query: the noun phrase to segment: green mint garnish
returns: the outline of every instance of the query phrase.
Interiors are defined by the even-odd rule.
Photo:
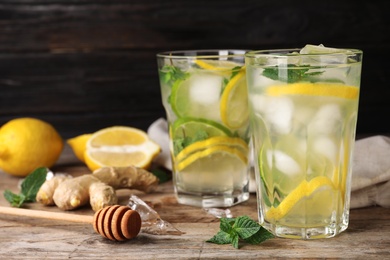
[[[241,71],[242,67],[243,66],[237,66],[232,69],[232,72],[229,79],[224,77],[223,80],[222,84],[221,93],[222,94],[225,88],[231,79],[232,79]]]
[[[161,80],[165,83],[171,86],[178,80],[182,80],[186,79],[189,75],[189,73],[185,72],[174,66],[170,65],[166,65],[159,71],[159,75],[160,79]]]
[[[15,194],[9,190],[5,190],[3,194],[6,200],[14,207],[22,207],[23,203],[30,202],[35,202],[36,195],[42,185],[46,181],[46,176],[49,170],[44,167],[40,167],[35,170],[24,179],[21,185],[21,190],[20,194]]]
[[[225,78],[223,78],[221,90],[221,94],[220,92],[221,96],[225,88],[229,82],[229,79]]]
[[[302,65],[298,66],[293,64],[288,64],[287,67],[283,66],[277,66],[266,68],[264,70],[262,74],[266,77],[267,77],[273,80],[277,80],[289,83],[293,83],[301,81],[310,81],[310,78],[314,76],[320,75],[324,72],[322,71],[309,72],[309,70],[314,68],[307,65]]]
[[[171,176],[165,171],[160,169],[152,169],[150,170],[152,174],[153,174],[159,179],[159,183],[163,183],[168,181],[171,180]]]
[[[259,244],[265,241],[274,237],[272,234],[255,221],[251,219],[247,216],[240,216],[236,218],[220,218],[220,231],[210,239],[205,242],[208,242],[218,244],[232,244],[234,248],[239,249],[240,243]]]
[[[235,76],[241,71],[242,67],[243,66],[237,66],[232,69],[232,73],[230,79],[231,79]]]
[[[175,138],[173,141],[174,155],[176,155],[182,150],[186,147],[196,142],[204,140],[208,138],[209,136],[207,132],[202,130],[200,130],[196,132],[196,133],[193,137],[183,136],[185,137]]]

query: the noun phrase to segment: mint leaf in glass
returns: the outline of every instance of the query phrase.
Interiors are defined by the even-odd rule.
[[[165,65],[161,70],[160,68],[159,75],[160,79],[165,83],[171,86],[178,80],[182,80],[186,79],[189,75],[189,73],[185,72],[178,68],[174,66],[170,65]]]
[[[262,71],[262,75],[273,80],[278,80],[283,82],[292,83],[293,83],[301,81],[310,81],[310,78],[315,76],[320,75],[324,72],[322,71],[314,71],[310,72],[308,71],[314,68],[307,65],[300,65],[298,66],[293,64],[289,64],[286,66],[276,66],[265,68],[263,72]]]
[[[182,150],[186,147],[196,142],[204,140],[208,138],[209,136],[207,132],[203,130],[198,130],[193,137],[186,136],[184,137],[175,138],[173,141],[174,156],[175,155],[176,155]]]

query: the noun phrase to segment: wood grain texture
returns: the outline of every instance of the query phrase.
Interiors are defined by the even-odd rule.
[[[48,121],[56,127],[65,138],[97,130],[103,127],[115,125],[128,125],[145,129],[155,120],[165,115],[161,102],[155,54],[164,50],[227,48],[258,49],[300,47],[307,43],[324,44],[329,46],[358,48],[364,51],[358,130],[358,134],[377,133],[388,133],[388,126],[382,123],[384,114],[390,114],[389,91],[387,80],[390,70],[388,65],[390,37],[388,33],[390,1],[367,1],[360,3],[351,0],[343,1],[332,0],[319,2],[282,0],[278,2],[249,0],[237,1],[195,1],[191,0],[155,1],[128,1],[120,0],[106,1],[84,0],[78,1],[50,0],[2,0],[0,7],[0,125],[12,118],[23,116],[34,116]]]
[[[91,224],[82,224],[57,220],[45,220],[21,216],[15,216],[0,214],[0,228],[2,232],[0,239],[0,259],[157,259],[268,259],[272,258],[291,259],[387,259],[390,254],[390,208],[373,207],[350,210],[350,224],[347,230],[335,238],[307,241],[275,238],[258,245],[244,245],[238,250],[229,245],[218,245],[204,242],[219,231],[219,219],[206,213],[203,209],[178,204],[173,194],[173,189],[171,181],[160,185],[156,192],[149,194],[135,193],[142,199],[154,205],[161,218],[169,222],[186,234],[179,236],[160,236],[141,233],[134,239],[122,242],[114,242],[95,233]],[[75,176],[89,172],[85,166],[77,162],[76,158],[66,149],[59,162],[52,170],[69,173]],[[252,194],[249,201],[230,208],[233,216],[247,215],[253,219],[257,218],[256,197]],[[6,188],[18,193],[17,183],[21,179],[12,177],[0,171],[0,189],[1,195]],[[26,208],[54,212],[61,212],[57,207],[45,207],[36,203],[25,204]],[[129,197],[134,191],[121,190],[118,193],[120,205],[126,205]],[[93,212],[88,206],[68,213],[92,216]],[[0,206],[9,206],[4,197],[0,195]]]

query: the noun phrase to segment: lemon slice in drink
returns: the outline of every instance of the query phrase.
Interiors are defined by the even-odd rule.
[[[222,125],[214,121],[200,118],[183,117],[176,120],[172,127],[172,132],[173,138],[182,137],[192,137],[196,135],[200,130],[206,132],[209,137],[214,136],[230,136],[232,135],[229,129]]]
[[[281,85],[277,85],[267,88],[266,93],[271,96],[288,95],[299,95],[322,96],[327,96],[343,98],[348,99],[354,99],[358,98],[359,93],[359,89],[358,87],[340,84],[334,83],[292,83],[294,84]]]
[[[194,153],[189,156],[177,164],[177,171],[190,170],[188,168],[192,167],[198,171],[202,171],[204,169],[210,172],[212,172],[214,168],[216,172],[219,167],[230,165],[237,165],[241,168],[247,164],[247,156],[237,149],[224,145],[217,145]]]
[[[231,128],[235,129],[239,128],[244,125],[247,121],[249,116],[247,91],[245,73],[246,75],[244,68],[229,81],[224,90],[221,98],[220,105],[220,109],[221,119],[224,124]]]
[[[227,74],[230,74],[232,69],[240,65],[237,64],[237,63],[229,61],[223,60],[195,60],[195,64],[201,68],[207,70],[215,71],[224,72]]]
[[[119,167],[134,166],[146,169],[149,167],[154,157],[158,155],[161,149],[156,143],[149,139],[148,135],[141,130],[134,128],[122,126],[115,126],[100,130],[92,134],[87,143],[84,155],[85,162],[90,170],[94,171],[99,168],[107,166]]]
[[[215,146],[226,146],[230,148],[236,149],[241,152],[242,152],[242,157],[246,158],[249,151],[248,145],[241,139],[239,138],[223,136],[215,136],[202,141],[199,141],[192,144],[183,149],[176,157],[176,161],[179,162],[187,158],[193,154],[212,147]]]
[[[338,192],[330,179],[324,176],[318,176],[309,181],[304,180],[276,207],[271,207],[266,213],[266,219],[269,221],[278,221],[290,214],[302,214],[308,216],[318,214],[330,214],[334,208],[333,205],[336,201],[335,196]]]

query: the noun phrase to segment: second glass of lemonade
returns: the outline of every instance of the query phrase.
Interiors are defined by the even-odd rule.
[[[162,98],[168,120],[172,162],[173,179],[175,190],[179,203],[203,207],[228,207],[249,199],[249,121],[248,100],[246,82],[246,73],[244,65],[244,50],[195,50],[193,51],[178,51],[166,52],[157,54],[158,67]]]
[[[347,228],[349,220],[349,211],[352,153],[355,139],[362,58],[362,51],[329,48],[309,45],[302,49],[276,50],[248,52],[246,60],[249,100],[251,115],[250,121],[254,148],[254,164],[256,173],[259,214],[260,223],[277,236],[291,238],[307,239],[333,237]]]

